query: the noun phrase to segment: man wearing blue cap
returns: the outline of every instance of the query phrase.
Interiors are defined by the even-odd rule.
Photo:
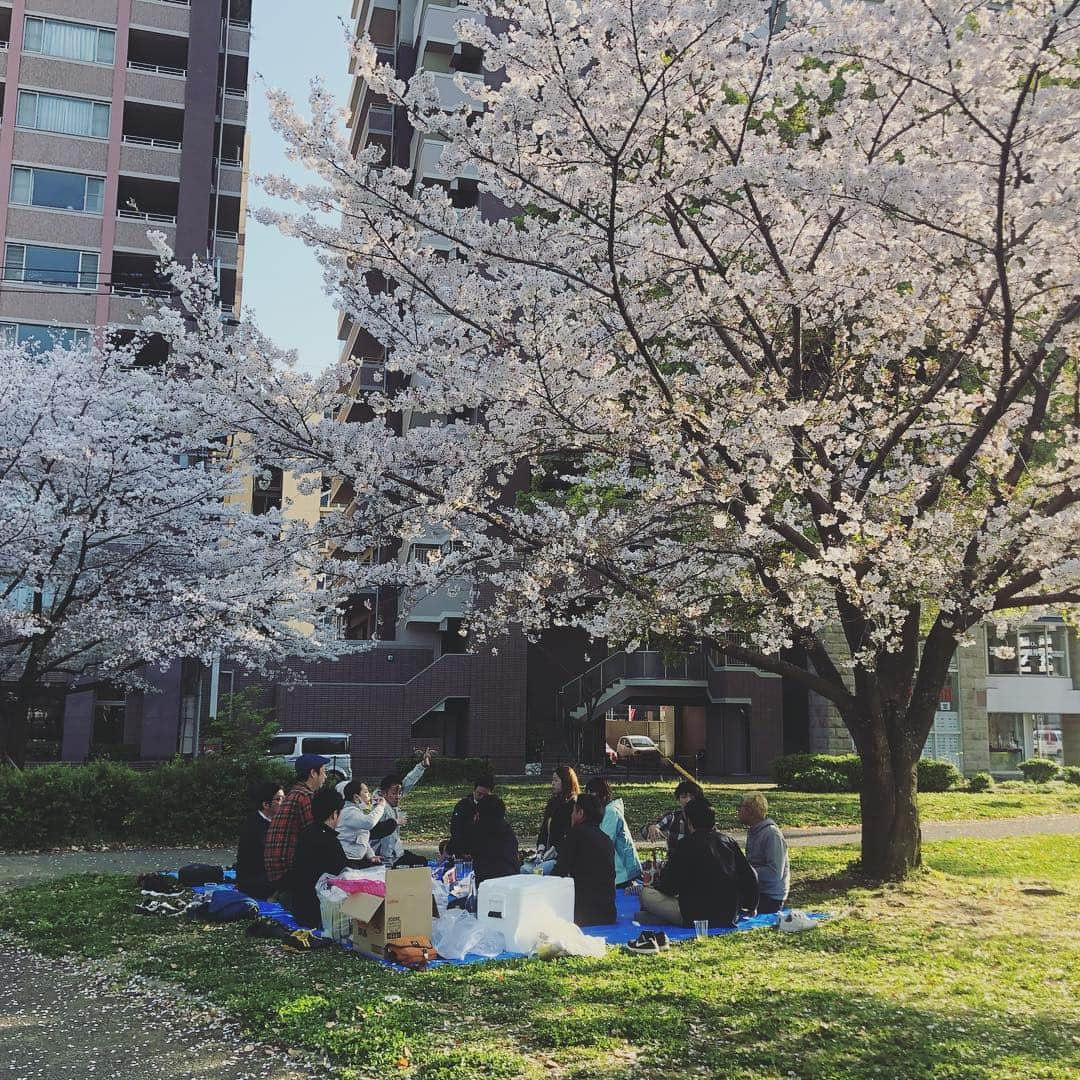
[[[313,823],[312,796],[325,785],[328,758],[313,754],[303,754],[294,761],[297,780],[272,818],[266,836],[264,856],[267,877],[272,887],[278,891],[288,888],[288,875],[293,866],[298,838],[302,830]]]

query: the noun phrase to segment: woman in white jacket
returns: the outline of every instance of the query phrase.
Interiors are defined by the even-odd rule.
[[[359,781],[343,781],[337,788],[346,802],[340,814],[336,828],[337,835],[348,861],[348,865],[355,868],[361,868],[382,862],[381,858],[374,853],[370,840],[371,829],[383,818],[387,804],[381,797],[372,798],[367,785]]]

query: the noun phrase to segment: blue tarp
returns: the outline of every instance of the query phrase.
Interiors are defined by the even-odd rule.
[[[638,899],[635,895],[619,891],[616,896],[617,922],[613,924],[583,928],[586,935],[603,938],[609,945],[620,946],[635,939],[643,929],[663,930],[671,941],[676,942],[695,938],[694,929],[651,923],[639,923],[634,921],[639,909]],[[740,932],[775,927],[779,917],[773,914],[741,918],[735,928],[710,929],[709,936],[714,937]],[[296,929],[299,925],[290,913],[279,904],[272,901],[257,901],[260,915],[271,918],[290,929]],[[446,964],[463,965],[521,958],[523,954],[506,952],[493,957],[470,955],[461,960],[436,960],[428,968]],[[236,879],[232,870],[225,870],[226,883],[196,887],[196,893],[226,889],[235,890],[235,886],[228,883]],[[810,913],[810,917],[818,921],[828,918],[825,913]],[[390,962],[380,961],[386,966],[399,971],[408,970]],[[340,946],[351,952],[351,944],[345,943]]]

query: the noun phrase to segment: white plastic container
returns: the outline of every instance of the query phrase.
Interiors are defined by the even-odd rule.
[[[526,953],[531,952],[539,935],[555,918],[573,923],[575,894],[573,878],[533,875],[519,875],[485,880],[478,889],[477,916],[481,927],[502,933],[508,951]]]

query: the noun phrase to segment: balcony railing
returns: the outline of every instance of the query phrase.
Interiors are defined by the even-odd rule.
[[[171,294],[168,289],[143,286],[128,285],[121,283],[114,283],[111,287],[112,294],[128,297],[167,297]],[[164,2],[172,2],[172,0],[164,0]]]
[[[183,147],[181,141],[147,137],[126,134],[122,136],[122,142],[126,144],[133,145],[178,151]],[[173,2],[173,0],[163,0],[163,2]]]
[[[228,27],[236,29],[249,30],[251,25],[249,20],[230,18],[228,20]]]
[[[248,92],[246,88],[236,88],[227,86],[223,88],[225,96],[246,100],[248,97]]]
[[[127,66],[129,70],[140,72],[156,74],[168,77],[177,78],[186,78],[187,73],[186,69],[161,65],[157,65],[134,61],[128,61]]]
[[[120,208],[117,212],[117,218],[126,220],[141,221],[152,223],[175,225],[177,220],[176,215],[147,212]]]
[[[230,230],[218,229],[214,231],[217,239],[235,242],[239,240],[239,232]]]
[[[242,158],[229,158],[223,157],[221,158],[215,158],[213,163],[215,167],[238,168],[242,168],[243,164]]]

